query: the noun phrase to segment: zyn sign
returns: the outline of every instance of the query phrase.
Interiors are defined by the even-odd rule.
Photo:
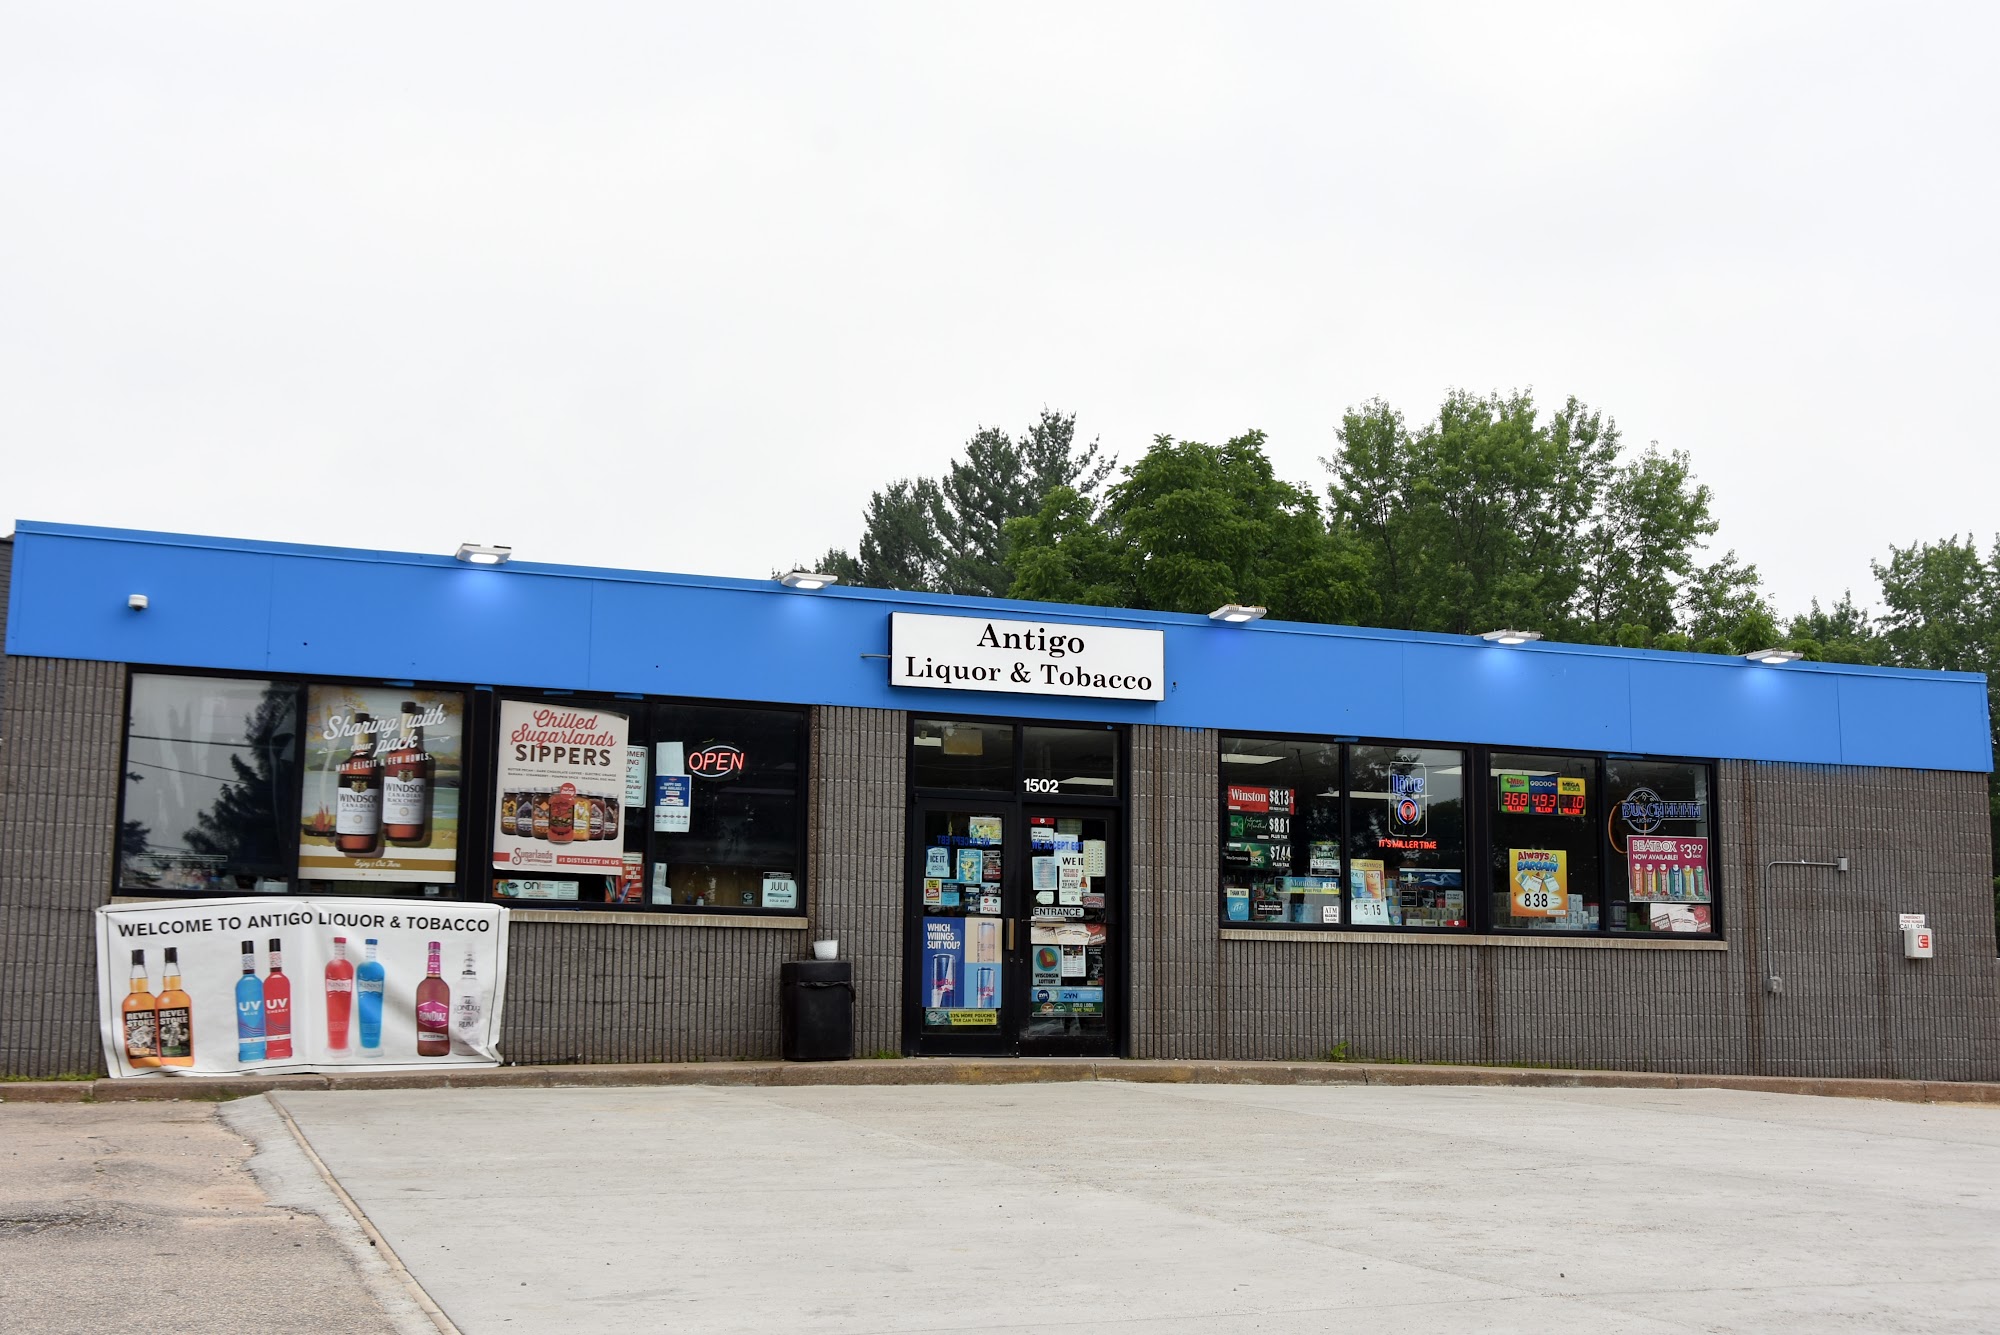
[[[893,613],[891,617],[891,685],[981,691],[1159,701],[1165,697],[1163,632],[984,618]]]

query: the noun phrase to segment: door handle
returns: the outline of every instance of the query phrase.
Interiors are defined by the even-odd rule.
[[[1015,948],[1015,920],[1010,917],[1006,923],[1006,949],[1010,954]]]

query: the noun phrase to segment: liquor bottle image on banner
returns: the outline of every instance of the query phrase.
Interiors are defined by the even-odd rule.
[[[383,786],[383,833],[389,843],[406,846],[423,846],[429,843],[433,760],[426,750],[421,726],[412,720],[422,716],[415,702],[406,701],[400,705],[407,729],[385,759]]]
[[[350,1032],[354,994],[355,967],[347,958],[346,937],[334,937],[334,957],[327,965],[325,971],[327,1046],[332,1053],[345,1054],[349,1050]]]
[[[571,842],[574,834],[574,817],[575,799],[572,785],[565,784],[562,789],[555,792],[550,797],[547,827],[547,839],[553,844],[567,844]]]
[[[336,796],[335,846],[340,852],[355,856],[373,856],[379,852],[381,845],[383,810],[382,776],[375,753],[376,739],[372,716],[357,712],[354,717],[356,732],[348,757],[338,766],[339,785]]]
[[[241,941],[242,972],[235,989],[239,1062],[264,1061],[266,1057],[265,1011],[264,986],[257,976],[254,941]]]
[[[455,1001],[452,1007],[452,1034],[453,1050],[460,1055],[477,1056],[483,1015],[479,983],[475,966],[475,952],[467,950]]]
[[[157,1030],[159,1050],[159,1065],[164,1066],[191,1067],[194,1063],[192,1032],[191,997],[182,989],[177,948],[165,948],[163,989],[157,1000]]]
[[[282,972],[281,940],[273,937],[269,942],[269,972],[264,984],[266,1055],[271,1060],[289,1059],[293,1056],[291,998],[291,980]]]
[[[417,1055],[422,1056],[444,1056],[450,1053],[450,989],[440,974],[441,942],[431,941],[428,945],[427,975],[418,985],[416,996]]]
[[[386,972],[378,957],[378,941],[370,937],[364,941],[364,960],[355,971],[355,984],[360,1048],[363,1056],[373,1057],[381,1055],[383,1014]]]
[[[137,948],[131,952],[131,975],[128,995],[121,1005],[126,1060],[130,1066],[152,1068],[160,1065],[157,1041],[157,1003],[150,991],[143,950]]]

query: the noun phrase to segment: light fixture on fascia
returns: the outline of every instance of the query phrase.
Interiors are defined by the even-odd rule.
[[[470,543],[461,543],[455,554],[455,559],[469,564],[487,566],[499,565],[508,561],[511,556],[511,547]]]
[[[1488,642],[1506,646],[1515,646],[1539,640],[1543,637],[1540,632],[1504,629],[1482,633],[1479,638]]]
[[[1261,606],[1249,606],[1230,603],[1222,606],[1208,614],[1211,620],[1227,624],[1243,624],[1263,618],[1266,614],[1266,608]]]
[[[1759,650],[1742,656],[1747,660],[1754,663],[1775,666],[1798,660],[1805,656],[1800,652],[1776,648]]]
[[[839,575],[833,574],[794,570],[781,575],[778,581],[785,587],[809,591],[821,589],[838,582]]]
[[[1275,762],[1284,759],[1284,756],[1234,752],[1221,753],[1221,762],[1227,764],[1252,765],[1261,765]]]

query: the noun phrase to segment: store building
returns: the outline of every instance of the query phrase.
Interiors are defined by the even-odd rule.
[[[778,1046],[777,968],[827,936],[855,966],[858,1053],[1412,1060],[1809,1075],[2000,1079],[2000,982],[1992,911],[1986,777],[1992,763],[1983,677],[1392,632],[530,564],[22,523],[8,552],[0,828],[0,1073],[42,1075],[99,1070],[92,914],[112,899],[299,893],[498,900],[513,907],[503,1051],[515,1062],[606,1062],[774,1057]],[[1909,958],[1904,915],[1921,915],[1935,953]]]

